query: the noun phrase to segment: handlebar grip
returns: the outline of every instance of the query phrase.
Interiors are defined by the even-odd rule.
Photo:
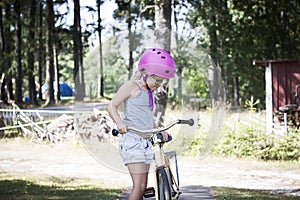
[[[194,124],[194,120],[192,119],[188,119],[190,120],[178,120],[178,123],[181,124],[187,124],[191,126],[195,125]]]
[[[116,129],[114,129],[113,128],[112,133],[113,136],[117,136],[119,133],[120,132]]]

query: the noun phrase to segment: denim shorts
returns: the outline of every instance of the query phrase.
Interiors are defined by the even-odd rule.
[[[150,139],[146,139],[139,136],[133,133],[125,133],[127,134],[122,134],[119,140],[119,152],[122,158],[125,165],[129,164],[130,163],[141,163],[150,164],[154,159],[154,155],[152,149],[152,144]]]

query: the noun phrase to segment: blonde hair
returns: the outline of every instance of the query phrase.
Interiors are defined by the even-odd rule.
[[[146,72],[145,70],[138,71],[140,70],[137,70],[133,72],[131,77],[130,80],[140,80],[143,78],[141,77],[145,77],[143,76],[147,73]]]

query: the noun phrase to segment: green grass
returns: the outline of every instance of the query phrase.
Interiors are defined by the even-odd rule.
[[[294,200],[299,199],[299,195],[298,197],[289,195],[281,194],[274,194],[270,192],[272,191],[255,190],[243,189],[230,188],[222,187],[211,187],[211,190],[215,199],[218,200],[284,200]]]
[[[0,199],[10,200],[14,199],[31,200],[54,199],[87,200],[115,200],[122,191],[121,189],[109,188],[91,181],[92,180],[87,180],[71,178],[64,178],[62,179],[55,177],[42,178],[29,176],[20,177],[22,176],[6,175],[8,174],[0,176]]]
[[[74,200],[72,199],[81,200],[115,200],[122,191],[122,189],[108,188],[93,181],[94,180],[85,179],[49,177],[44,177],[24,176],[18,175],[0,174],[0,199],[11,200],[32,200],[55,199]],[[256,190],[240,189],[221,187],[211,187],[211,190],[215,199],[218,200],[280,200],[284,199],[287,200],[295,200],[300,198],[298,197],[281,194],[273,194],[269,191]]]

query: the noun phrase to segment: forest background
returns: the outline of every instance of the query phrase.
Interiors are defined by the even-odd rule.
[[[143,30],[142,25],[157,31],[164,25],[173,32],[185,34],[197,41],[197,47],[202,48],[210,54],[216,65],[221,68],[227,100],[232,106],[244,106],[245,102],[251,98],[260,101],[258,108],[264,108],[265,90],[264,69],[253,66],[253,60],[299,59],[300,41],[300,2],[296,0],[270,0],[266,1],[258,0],[241,1],[229,0],[157,0],[96,0],[92,6],[79,6],[84,1],[50,0],[0,0],[0,56],[1,90],[1,101],[6,102],[13,100],[21,106],[25,97],[29,97],[29,104],[33,105],[59,103],[60,99],[60,90],[54,90],[56,84],[63,80],[75,88],[75,99],[80,101],[88,97],[92,99],[100,99],[104,97],[110,97],[119,85],[128,77],[134,66],[143,47],[128,45],[128,57],[124,58],[118,50],[108,55],[103,54],[102,42],[116,38],[125,33],[131,38],[138,38],[143,33],[136,30]],[[207,91],[207,85],[199,84],[204,77],[194,74],[192,88],[196,98],[208,98],[207,93],[197,91]],[[198,67],[190,64],[188,58],[177,53],[178,49],[172,49],[168,43],[166,49],[171,51],[180,68],[189,69]],[[113,12],[113,23],[102,25],[107,16],[101,16],[101,10],[106,2],[115,4]],[[82,23],[83,11],[94,17],[94,23]],[[42,95],[41,86],[46,83],[48,87],[48,95]],[[187,49],[185,54],[194,54],[194,49]],[[186,33],[192,31],[197,32],[197,36],[192,36]],[[98,38],[95,43],[91,46],[91,40],[94,36]],[[123,78],[118,78],[116,74],[124,74]],[[163,25],[158,24],[164,20],[168,23]],[[69,13],[73,14],[71,23]],[[67,9],[60,9],[63,5]]]

